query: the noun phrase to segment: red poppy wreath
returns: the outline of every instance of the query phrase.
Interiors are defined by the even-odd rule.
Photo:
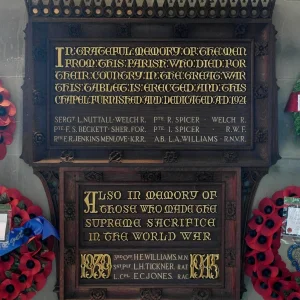
[[[53,236],[43,239],[42,234],[35,235],[32,231],[32,226],[25,225],[37,221],[40,217],[42,220],[42,209],[38,206],[34,205],[29,199],[25,197],[16,189],[9,189],[0,185],[0,199],[1,204],[6,203],[10,204],[12,212],[11,232],[17,231],[21,232],[28,237],[28,241],[23,245],[4,255],[0,256],[0,300],[26,300],[31,299],[35,296],[36,292],[41,290],[45,286],[47,278],[50,274],[52,270],[52,262],[55,257],[53,250],[54,241]]]
[[[283,219],[284,207],[284,197],[300,197],[300,187],[290,186],[283,190],[277,192],[270,198],[265,198],[260,201],[258,208],[253,211],[253,215],[248,224],[247,233],[245,239],[247,247],[246,251],[245,272],[251,279],[253,285],[256,292],[262,296],[266,300],[276,299],[281,300],[285,299],[290,300],[300,300],[300,272],[291,272],[287,269],[285,264],[278,252],[280,247],[281,231]]]
[[[0,160],[3,160],[6,155],[7,151],[6,146],[11,144],[13,140],[13,135],[15,131],[16,127],[16,123],[14,117],[16,114],[16,108],[14,104],[10,101],[10,95],[9,91],[5,89],[2,85],[1,79],[0,81]]]

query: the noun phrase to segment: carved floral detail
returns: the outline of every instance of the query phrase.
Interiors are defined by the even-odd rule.
[[[162,297],[162,289],[154,289],[151,288],[147,289],[141,289],[140,292],[141,300],[160,300]]]
[[[117,37],[122,38],[129,38],[131,35],[131,25],[127,23],[126,24],[122,23],[124,24],[117,24],[117,32],[116,30]]]
[[[258,129],[257,129],[255,133],[255,143],[266,143],[268,140],[268,129],[262,128]]]
[[[139,173],[141,174],[141,180],[145,182],[160,182],[161,180],[161,172],[157,171],[147,171]]]
[[[75,247],[71,247],[69,248],[65,248],[64,253],[64,259],[65,265],[69,266],[70,265],[74,265],[75,263]]]
[[[85,172],[84,175],[85,179],[88,181],[100,182],[103,181],[103,172],[98,172],[92,171],[90,172]]]
[[[248,29],[248,25],[246,24],[236,24],[234,28],[234,36],[237,38],[244,38],[247,33]]]
[[[92,291],[91,289],[90,295],[90,299],[93,300],[105,300],[107,297],[107,289],[93,289]]]
[[[191,300],[209,300],[211,296],[211,290],[209,289],[193,289],[193,293],[192,298]]]
[[[226,151],[228,152],[224,152],[223,156],[226,163],[234,163],[238,162],[239,157],[238,152],[232,151]]]
[[[64,208],[64,210],[65,220],[70,221],[76,220],[75,219],[75,203],[65,203]]]
[[[259,43],[255,43],[255,56],[263,56],[268,55],[268,42],[264,42],[266,41]]]
[[[73,162],[74,160],[74,152],[69,150],[65,150],[63,151],[62,151],[60,159],[61,159],[61,162]]]
[[[204,171],[200,171],[202,172],[197,172],[196,177],[196,181],[201,182],[212,182],[214,179],[214,172]]]
[[[44,133],[39,132],[35,132],[33,135],[33,139],[35,144],[38,145],[42,145],[44,143],[46,139],[44,135],[42,134]]]
[[[180,24],[176,24],[174,27],[174,34],[176,38],[186,38],[188,37],[189,29],[187,24],[182,24],[182,23]]]
[[[166,152],[165,153],[165,154],[163,158],[163,161],[166,163],[174,163],[178,162],[179,155],[178,152],[172,151],[168,151]]]
[[[81,36],[82,34],[82,25],[80,24],[70,24],[68,27],[68,32],[70,37],[77,38]]]
[[[123,158],[123,152],[121,151],[116,150],[112,151],[109,155],[109,162],[121,162]]]
[[[236,218],[236,202],[232,201],[227,201],[226,204],[226,220],[235,220]]]
[[[268,86],[266,84],[262,84],[258,86],[256,86],[254,93],[254,98],[257,99],[264,99],[268,97]]]
[[[225,266],[228,267],[235,267],[236,263],[236,250],[234,249],[225,249]]]

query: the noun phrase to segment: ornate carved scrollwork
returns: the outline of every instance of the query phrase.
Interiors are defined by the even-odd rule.
[[[174,151],[166,151],[164,155],[163,160],[166,163],[174,163],[178,162],[179,155],[178,152]]]
[[[107,299],[107,289],[94,289],[90,291],[90,299],[93,300],[103,300]]]
[[[73,162],[74,160],[74,151],[65,150],[63,151],[62,152],[60,158],[61,162]]]
[[[232,201],[227,201],[226,204],[226,220],[235,220],[236,218],[236,202]]]
[[[77,38],[81,37],[82,33],[82,25],[80,24],[70,24],[68,27],[68,32],[69,36],[73,38]]]
[[[212,182],[214,179],[214,172],[204,171],[200,171],[202,172],[197,172],[196,175],[196,181],[201,182]]]
[[[268,129],[264,128],[260,128],[255,131],[255,139],[254,137],[255,143],[266,143],[268,140]]]
[[[44,143],[46,139],[43,133],[39,132],[34,132],[33,135],[33,140],[35,144],[36,145],[40,145],[44,144]]]
[[[144,172],[140,172],[141,178],[142,181],[145,182],[160,182],[161,180],[161,172],[159,171],[152,171],[150,172],[146,171]]]
[[[212,294],[210,289],[193,289],[193,292],[191,300],[207,300],[211,299],[211,294]]]
[[[98,172],[92,171],[90,172],[85,172],[84,174],[85,180],[95,182],[99,182],[103,181],[103,172]]]
[[[228,152],[224,152],[223,155],[224,161],[227,163],[234,163],[238,162],[239,158],[239,156],[238,152],[234,151],[226,151]]]
[[[140,294],[141,300],[160,300],[162,297],[163,290],[161,289],[154,289],[151,288],[147,289],[142,289],[140,290]]]
[[[261,84],[257,86],[256,85],[254,92],[254,97],[256,100],[260,99],[264,99],[268,97],[268,85],[266,84]]]
[[[45,103],[45,99],[43,95],[40,91],[36,90],[33,90],[32,99],[33,104],[36,105],[41,105]]]
[[[65,203],[64,208],[64,212],[65,220],[67,221],[71,221],[75,220],[75,203]]]
[[[118,163],[122,162],[123,156],[123,151],[113,150],[115,151],[110,152],[109,157],[109,162],[118,162]]]
[[[122,38],[127,38],[131,37],[131,24],[125,23],[126,24],[122,23],[124,24],[117,24],[117,26],[116,33],[117,37]]]
[[[180,24],[176,24],[174,27],[174,36],[177,38],[188,38],[189,29],[187,24],[182,24],[182,23]]]
[[[268,42],[264,41],[260,43],[255,43],[255,56],[264,56],[268,55]]]
[[[248,31],[248,25],[243,23],[244,24],[236,24],[234,28],[234,36],[237,38],[244,38],[246,35]]]
[[[65,265],[70,266],[70,265],[74,265],[75,263],[75,247],[71,247],[69,248],[65,248],[64,253],[64,259]]]
[[[234,249],[225,249],[225,266],[228,267],[235,267],[236,265],[236,250]]]

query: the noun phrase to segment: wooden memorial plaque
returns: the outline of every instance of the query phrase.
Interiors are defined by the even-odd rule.
[[[25,0],[29,18],[26,34],[26,61],[24,91],[23,160],[32,166],[44,185],[49,202],[53,224],[60,230],[61,238],[58,254],[56,291],[60,299],[120,300],[125,299],[158,300],[183,300],[238,299],[245,290],[241,263],[244,252],[243,234],[257,186],[269,167],[279,159],[277,140],[277,88],[275,74],[275,30],[272,24],[272,13],[276,1],[222,1],[141,1],[55,0]]]
[[[184,295],[191,297],[193,293],[199,293],[204,290],[217,298],[239,299],[240,244],[236,242],[240,240],[240,228],[236,225],[240,222],[239,181],[240,175],[238,169],[210,170],[187,170],[139,171],[135,169],[111,168],[92,169],[62,168],[60,175],[62,186],[60,194],[60,210],[65,212],[60,217],[61,238],[60,273],[61,283],[65,288],[60,290],[61,299],[88,298],[99,289],[106,293],[108,299],[121,299],[125,296],[132,300],[138,296],[141,288],[156,288],[172,299],[183,299]]]

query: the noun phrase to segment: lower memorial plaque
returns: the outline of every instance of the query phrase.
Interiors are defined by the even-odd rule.
[[[236,240],[240,231],[235,227],[236,219],[237,176],[235,171],[217,171],[190,172],[156,171],[151,173],[159,173],[160,182],[141,182],[141,173],[135,170],[121,169],[113,171],[107,167],[107,170],[91,171],[106,181],[92,182],[90,178],[98,178],[86,172],[63,171],[64,189],[64,206],[66,222],[62,222],[65,243],[64,250],[65,255],[64,260],[66,270],[71,268],[71,272],[64,272],[68,277],[65,288],[67,292],[74,283],[78,293],[77,298],[95,286],[117,288],[124,285],[135,287],[151,286],[173,288],[204,287],[218,289],[223,293],[233,284],[238,284],[234,278],[238,275],[227,268],[235,270],[239,265],[236,261],[236,249],[239,245]],[[203,173],[208,176],[209,182],[202,182]],[[72,252],[74,265],[67,262]],[[70,216],[71,206],[74,214]],[[231,201],[227,201],[229,196]]]

